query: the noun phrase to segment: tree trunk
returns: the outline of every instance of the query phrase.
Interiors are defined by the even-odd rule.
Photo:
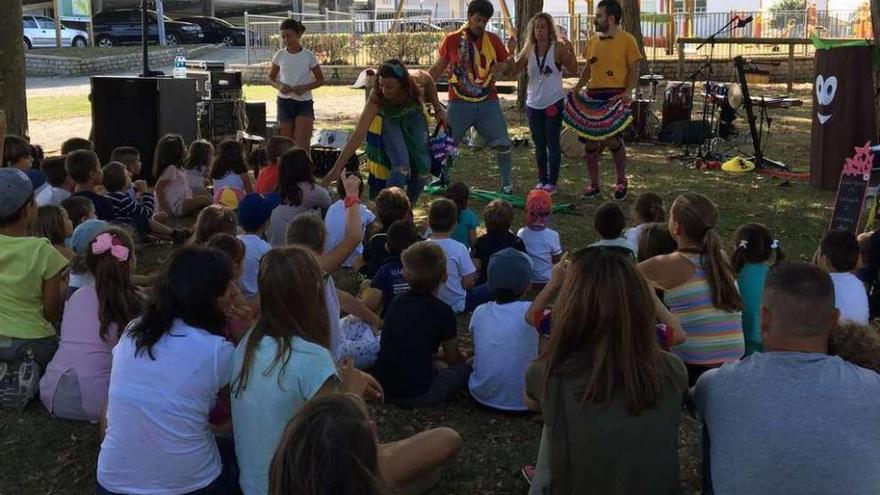
[[[871,0],[871,10],[872,30],[874,38],[875,49],[880,49],[880,35],[880,0]],[[875,88],[875,118],[878,131],[880,131],[880,68],[875,68],[874,76]]]
[[[22,32],[22,15],[21,0],[0,0],[0,60],[0,108],[5,111],[8,133],[26,137],[28,130],[25,84],[26,76]]]
[[[518,49],[522,48],[525,37],[529,35],[527,28],[529,22],[532,17],[543,9],[543,0],[516,0],[515,7],[515,27],[517,35],[517,41]],[[527,88],[528,82],[527,71],[524,70],[519,74],[517,82],[517,97],[518,107],[520,110],[524,108],[527,94]]]
[[[621,4],[623,12],[623,20],[621,28],[636,38],[640,52],[642,55],[642,60],[640,66],[641,72],[646,72],[647,66],[647,60],[641,28],[641,24],[639,4],[639,0],[622,0]]]

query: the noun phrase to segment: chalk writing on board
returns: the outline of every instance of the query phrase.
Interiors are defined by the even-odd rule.
[[[853,157],[847,158],[842,170],[829,230],[844,230],[857,234],[861,223],[867,190],[870,179],[873,157],[871,150],[870,143],[866,143],[863,147],[856,147]]]

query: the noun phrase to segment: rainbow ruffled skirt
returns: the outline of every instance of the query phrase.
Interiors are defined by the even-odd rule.
[[[620,98],[621,90],[597,90],[579,94],[571,92],[566,96],[563,114],[563,124],[570,128],[583,140],[600,141],[617,135],[629,126],[633,119],[629,105]]]

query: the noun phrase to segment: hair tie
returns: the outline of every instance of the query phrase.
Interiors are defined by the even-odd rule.
[[[780,243],[778,239],[774,239],[771,244],[770,248],[773,249],[778,249],[780,245]]]
[[[739,242],[738,248],[747,249],[748,247],[748,241],[744,239]]]
[[[126,246],[122,245],[118,237],[106,232],[98,235],[92,243],[91,246],[91,252],[94,254],[102,254],[109,251],[111,255],[119,262],[126,262],[129,258],[129,250]]]

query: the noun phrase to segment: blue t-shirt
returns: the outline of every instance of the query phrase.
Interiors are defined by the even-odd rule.
[[[451,234],[451,238],[460,242],[469,248],[471,247],[469,237],[470,230],[475,229],[480,225],[480,221],[474,212],[467,208],[460,211],[458,217],[458,222],[456,227]]]
[[[91,191],[80,191],[72,194],[72,196],[79,196],[84,197],[90,200],[94,206],[96,215],[99,220],[110,221],[114,220],[114,213],[113,204],[107,197]]]
[[[233,355],[232,373],[230,378],[232,415],[236,454],[240,471],[239,484],[246,495],[265,495],[268,491],[268,480],[270,463],[286,425],[303,404],[317,393],[327,380],[336,378],[336,368],[332,357],[326,348],[297,337],[292,338],[290,355],[285,366],[281,361],[266,373],[275,357],[279,345],[273,338],[264,337],[256,349],[249,375],[246,389],[237,394],[235,381],[242,369],[246,345],[252,334],[250,331],[243,339]]]
[[[761,351],[760,310],[763,298],[764,286],[769,267],[763,263],[746,263],[737,275],[737,282],[744,305],[742,313],[742,326],[747,354]]]
[[[389,306],[394,298],[399,295],[409,291],[409,285],[403,275],[403,267],[400,256],[389,256],[375,274],[371,282],[371,288],[383,291],[383,308],[382,315],[386,314]]]

